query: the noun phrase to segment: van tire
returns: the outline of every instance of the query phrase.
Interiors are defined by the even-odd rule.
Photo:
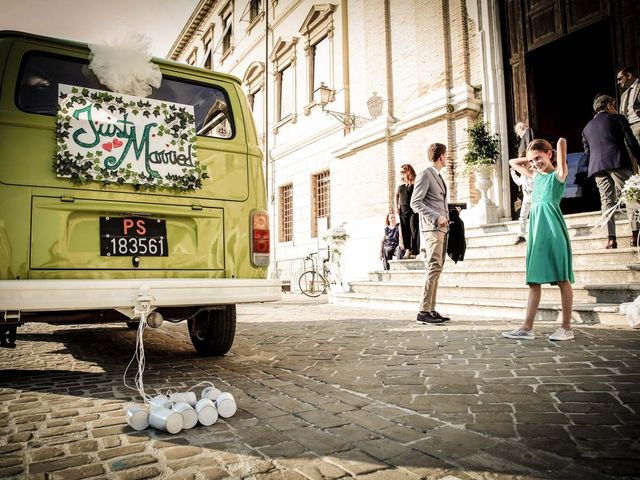
[[[230,349],[234,341],[236,326],[236,305],[227,305],[220,309],[204,310],[200,312],[194,317],[188,320],[188,328],[190,337],[195,348],[198,354],[204,357],[221,356],[227,353]]]

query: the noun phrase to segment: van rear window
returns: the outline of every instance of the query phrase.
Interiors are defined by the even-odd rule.
[[[95,75],[88,67],[88,63],[79,59],[73,59],[38,53],[31,53],[23,60],[16,99],[18,107],[25,112],[55,116],[58,108],[58,83],[103,90],[110,90],[100,83]],[[197,135],[227,139],[233,137],[233,123],[232,113],[224,91],[220,88],[198,84],[171,78],[163,77],[160,88],[154,88],[149,98],[194,106]]]

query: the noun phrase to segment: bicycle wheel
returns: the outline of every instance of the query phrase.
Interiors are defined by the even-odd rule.
[[[313,271],[305,271],[300,277],[298,282],[301,292],[306,295],[310,297],[316,297],[326,292],[326,282],[324,278],[320,273]]]

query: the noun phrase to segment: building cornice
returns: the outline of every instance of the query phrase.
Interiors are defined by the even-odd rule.
[[[337,158],[344,158],[354,154],[358,151],[376,144],[385,141],[388,127],[390,137],[397,138],[403,136],[415,128],[439,121],[448,116],[458,116],[465,113],[479,113],[482,108],[482,101],[474,97],[475,93],[472,87],[468,85],[461,85],[452,89],[449,96],[446,95],[446,89],[441,89],[416,102],[416,106],[396,121],[387,123],[384,117],[368,123],[363,127],[346,136],[338,147],[330,152]]]
[[[203,21],[208,15],[218,1],[219,0],[200,0],[198,4],[191,15],[166,56],[166,58],[173,60],[177,60],[182,53],[184,49],[191,41],[195,34],[198,30]]]

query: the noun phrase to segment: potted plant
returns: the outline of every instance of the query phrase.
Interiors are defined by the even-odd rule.
[[[494,166],[500,154],[500,142],[499,135],[490,133],[488,122],[481,120],[466,130],[469,135],[469,149],[463,159],[467,169],[473,169],[476,173],[476,179],[475,186],[481,193],[480,204],[492,204],[487,195],[487,190],[491,188],[492,182],[492,178]]]
[[[481,120],[466,130],[469,136],[469,149],[464,158],[465,165],[470,168],[475,168],[479,166],[493,166],[496,162],[500,153],[500,140],[498,134],[492,134],[489,130],[489,124]]]

